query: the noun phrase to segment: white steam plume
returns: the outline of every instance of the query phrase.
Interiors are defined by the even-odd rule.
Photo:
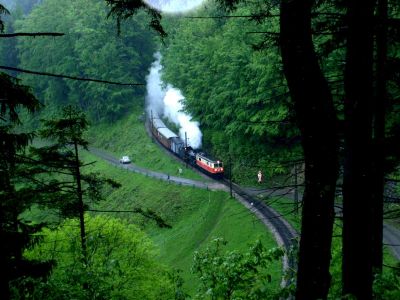
[[[147,83],[146,84],[147,95],[146,96],[146,100],[148,112],[149,116],[151,110],[161,116],[163,114],[164,108],[163,100],[165,95],[165,91],[163,87],[160,75],[162,68],[160,61],[161,59],[161,54],[158,52],[153,56],[157,59],[152,63],[149,74],[146,78]]]
[[[170,13],[181,13],[189,11],[194,9],[200,6],[206,0],[145,0],[149,5],[163,12]]]
[[[199,127],[199,123],[191,120],[191,116],[183,112],[183,108],[182,101],[184,98],[181,91],[168,84],[165,88],[161,79],[161,73],[162,67],[160,63],[161,55],[158,51],[155,55],[156,61],[152,64],[149,75],[147,77],[147,94],[146,99],[148,112],[152,111],[158,113],[158,115],[166,117],[172,122],[179,126],[179,135],[183,141],[185,138],[185,132],[187,135],[189,145],[196,149],[201,147],[202,134]]]

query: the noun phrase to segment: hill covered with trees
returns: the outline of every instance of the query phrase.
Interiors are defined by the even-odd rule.
[[[121,35],[117,36],[117,24],[115,20],[107,17],[108,10],[104,2],[98,1],[68,1],[62,2],[49,0],[37,5],[28,15],[10,19],[8,27],[12,30],[23,32],[56,32],[65,33],[63,37],[47,38],[18,39],[12,52],[9,48],[2,51],[2,61],[7,60],[7,65],[14,63],[13,67],[57,74],[66,74],[70,76],[94,78],[122,83],[140,83],[145,84],[145,77],[148,71],[156,45],[154,34],[148,28],[149,18],[143,13],[128,21],[121,23]],[[67,103],[77,105],[88,112],[90,119],[95,122],[106,121],[111,122],[127,114],[129,109],[135,101],[140,102],[144,98],[145,89],[139,86],[101,85],[89,82],[75,81],[67,81],[61,78],[49,78],[45,76],[20,75],[28,85],[33,87],[35,94],[46,107],[45,111],[51,113]],[[15,60],[9,61],[10,53],[14,54]]]
[[[187,17],[179,18],[167,17],[164,21],[168,35],[165,45],[162,49],[165,80],[176,86],[184,92],[186,109],[199,121],[204,131],[204,147],[211,149],[226,162],[233,160],[233,175],[236,182],[256,175],[258,169],[262,169],[268,177],[287,171],[301,155],[298,138],[299,134],[294,125],[293,109],[284,77],[281,71],[281,60],[277,45],[273,40],[268,46],[261,44],[262,40],[257,32],[278,30],[279,25],[277,17],[260,24],[248,19],[233,16],[249,16],[259,3],[241,5],[231,17],[211,2],[206,8]],[[288,165],[288,161],[294,161]]]

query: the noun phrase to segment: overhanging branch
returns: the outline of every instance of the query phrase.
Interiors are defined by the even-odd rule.
[[[46,72],[42,72],[29,70],[6,66],[0,66],[0,69],[25,73],[43,76],[48,76],[52,77],[68,79],[81,81],[85,81],[102,83],[118,85],[125,86],[144,86],[144,84],[142,83],[125,83],[110,81],[88,78],[78,77],[60,74],[55,74]]]
[[[275,36],[279,36],[280,34],[279,32],[263,31],[253,31],[251,32],[245,32],[248,34],[263,34]]]
[[[34,37],[41,36],[61,36],[65,35],[64,33],[48,32],[38,32],[30,33],[21,32],[17,33],[14,33],[0,34],[0,38],[8,38],[24,36]]]

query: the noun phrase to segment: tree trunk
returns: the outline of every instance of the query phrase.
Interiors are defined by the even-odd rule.
[[[81,243],[83,260],[86,265],[87,263],[87,254],[86,233],[85,229],[84,212],[84,206],[82,189],[81,182],[80,165],[78,151],[78,146],[76,141],[74,142],[75,158],[75,174],[77,185],[77,191],[78,205],[79,213],[80,227]]]
[[[314,1],[294,0],[285,0],[281,2],[280,34],[280,43],[284,71],[295,108],[298,126],[301,132],[305,163],[305,189],[303,200],[302,223],[297,281],[296,299],[326,299],[331,281],[329,270],[331,255],[331,245],[334,215],[334,202],[338,165],[337,158],[338,154],[337,129],[337,120],[330,90],[318,64],[318,59],[314,50],[311,31],[311,7]]]
[[[376,67],[376,94],[374,106],[374,139],[373,143],[374,149],[373,170],[372,174],[374,175],[373,182],[373,213],[372,254],[373,258],[372,263],[373,272],[379,273],[382,271],[383,255],[382,251],[383,227],[383,204],[384,182],[384,155],[385,121],[387,97],[386,78],[387,46],[387,36],[388,0],[378,0],[378,23],[376,43],[376,54],[377,58]]]
[[[373,18],[374,0],[357,1],[349,0],[347,10],[348,29],[345,80],[345,143],[344,177],[343,182],[343,263],[342,267],[343,275],[343,295],[351,294],[362,300],[372,299],[372,285],[373,279],[372,272],[373,198],[371,190],[373,184],[372,165],[371,161],[373,157],[372,128],[373,80]]]

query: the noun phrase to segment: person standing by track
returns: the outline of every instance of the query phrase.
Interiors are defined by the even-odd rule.
[[[257,176],[257,180],[258,184],[261,184],[263,180],[263,175],[261,171],[262,170],[259,170]]]

